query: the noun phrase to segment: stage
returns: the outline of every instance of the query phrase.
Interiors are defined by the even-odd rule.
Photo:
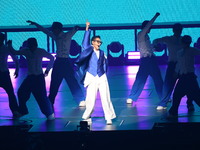
[[[62,82],[56,99],[54,108],[55,112],[55,120],[51,121],[47,121],[45,117],[41,112],[33,96],[32,95],[27,104],[29,110],[29,114],[17,120],[12,118],[12,116],[8,106],[8,100],[7,95],[4,90],[0,87],[0,131],[1,135],[0,142],[0,149],[40,150],[44,150],[81,149],[100,149],[104,150],[109,149],[175,149],[195,149],[199,142],[200,124],[200,108],[194,103],[195,107],[195,111],[189,114],[186,105],[186,97],[183,98],[179,109],[179,118],[170,120],[166,119],[167,110],[159,111],[155,109],[159,101],[151,77],[148,78],[143,91],[138,100],[131,105],[126,103],[126,99],[130,91],[138,69],[138,65],[130,65],[128,66],[109,66],[108,71],[108,78],[110,89],[111,97],[117,117],[117,118],[113,120],[113,125],[106,125],[99,95],[96,102],[95,109],[92,117],[92,125],[88,127],[88,130],[80,130],[79,126],[85,107],[78,107],[78,104],[74,101],[67,85],[65,81]],[[10,72],[14,88],[16,93],[21,83],[26,75],[26,69],[22,68],[21,67],[18,79],[14,79],[13,74],[14,70],[10,68]],[[46,80],[47,93],[49,92],[50,78],[50,73]],[[161,72],[164,79],[166,65],[160,65]],[[199,65],[197,65],[196,74],[200,76]],[[168,110],[171,104],[172,103],[168,103]]]

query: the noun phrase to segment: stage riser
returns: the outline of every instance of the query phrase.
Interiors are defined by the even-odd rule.
[[[6,127],[0,127],[1,134],[0,141],[0,149],[5,150],[17,149],[24,150],[64,150],[68,149],[79,150],[83,149],[92,150],[122,149],[123,150],[132,148],[133,149],[154,149],[154,150],[162,148],[162,150],[168,149],[182,149],[180,150],[186,149],[191,150],[198,146],[200,141],[199,134],[200,136],[200,124],[187,123],[189,124],[155,124],[152,130],[143,130],[105,131],[82,131],[64,132],[66,131],[58,132],[29,132],[23,129],[24,127],[21,128],[12,126]]]

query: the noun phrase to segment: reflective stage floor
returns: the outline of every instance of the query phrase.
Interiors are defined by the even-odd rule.
[[[97,99],[92,117],[92,125],[88,127],[89,131],[80,131],[79,125],[83,113],[85,109],[84,107],[78,107],[78,105],[73,99],[67,84],[64,80],[61,85],[54,106],[56,120],[51,121],[47,121],[45,117],[41,112],[33,96],[32,95],[27,104],[29,110],[29,114],[17,120],[12,119],[12,116],[8,106],[8,100],[7,95],[4,90],[0,87],[0,129],[3,141],[0,139],[3,145],[9,149],[9,147],[13,148],[12,144],[8,146],[5,139],[10,139],[10,135],[14,135],[13,140],[19,142],[15,145],[22,146],[23,145],[18,145],[20,142],[25,143],[24,149],[61,149],[66,143],[66,148],[73,149],[101,149],[128,148],[130,146],[140,149],[155,149],[159,148],[163,149],[167,148],[176,149],[192,149],[200,141],[195,137],[199,135],[200,129],[200,108],[194,103],[195,107],[195,111],[189,114],[186,105],[186,98],[184,97],[179,108],[179,117],[175,120],[167,120],[166,115],[171,103],[168,104],[168,109],[160,111],[156,110],[157,105],[159,101],[155,91],[154,84],[151,77],[148,78],[143,91],[138,100],[131,105],[126,103],[126,99],[130,91],[138,69],[138,66],[133,66],[109,66],[107,74],[110,88],[111,98],[117,116],[112,125],[106,125],[99,95]],[[18,79],[14,79],[13,74],[14,70],[10,68],[10,72],[14,88],[16,93],[21,83],[26,75],[26,69],[21,68]],[[50,78],[50,73],[46,80],[47,93],[49,92]],[[161,65],[160,67],[163,78],[164,78],[166,67],[165,65]],[[200,76],[199,65],[197,65],[196,74]],[[6,140],[9,141],[14,142],[11,140]],[[32,140],[35,142],[30,142]],[[178,145],[174,147],[173,145]]]

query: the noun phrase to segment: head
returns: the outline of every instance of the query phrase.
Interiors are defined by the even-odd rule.
[[[63,28],[63,27],[62,23],[58,22],[53,22],[52,27],[51,25],[51,29],[54,35],[58,36],[62,30]]]
[[[92,46],[97,50],[99,50],[102,43],[100,36],[93,36],[91,40]]]
[[[5,39],[5,34],[1,33],[0,34],[0,45],[2,45]]]
[[[34,51],[38,46],[37,40],[34,38],[29,38],[27,41],[27,47],[32,51]]]
[[[190,47],[190,45],[192,41],[192,40],[191,36],[187,35],[184,35],[181,39],[181,41],[183,45],[183,47]]]
[[[179,23],[177,23],[173,25],[173,32],[175,36],[181,36],[183,28],[183,26]]]
[[[20,49],[24,49],[28,47],[28,41],[26,39],[22,44],[20,48]]]
[[[144,20],[146,21],[143,21],[141,29],[143,29],[149,22],[149,20]],[[149,34],[150,30],[150,28],[148,32]]]

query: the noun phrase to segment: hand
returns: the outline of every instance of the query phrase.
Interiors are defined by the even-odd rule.
[[[33,21],[27,20],[26,22],[30,24],[30,25],[34,25],[35,23]]]
[[[12,46],[12,40],[8,40],[7,43],[8,46]]]
[[[158,12],[157,11],[156,16],[159,16],[161,14]]]
[[[77,25],[73,28],[75,28],[75,30],[79,30],[80,27]]]
[[[90,22],[86,21],[86,26],[89,27],[90,26]]]
[[[90,25],[90,21],[89,23],[87,19],[86,22],[86,31],[88,31]]]

